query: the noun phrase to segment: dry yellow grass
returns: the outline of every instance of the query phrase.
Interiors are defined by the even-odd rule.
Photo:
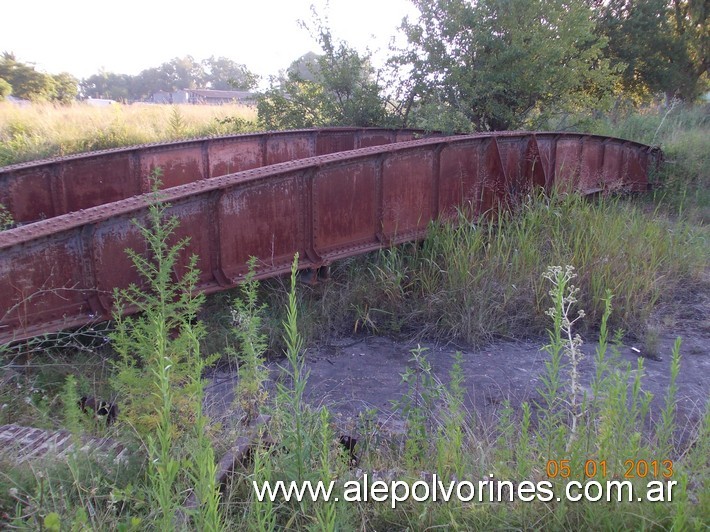
[[[68,106],[57,106],[50,104],[33,104],[22,108],[3,101],[0,105],[0,165],[4,165],[42,158],[101,149],[184,138],[243,132],[255,128],[256,108],[240,105],[207,106],[187,105],[126,105],[118,104],[99,108],[80,103]]]

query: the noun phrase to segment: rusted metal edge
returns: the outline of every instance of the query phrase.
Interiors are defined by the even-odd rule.
[[[158,199],[160,203],[171,203],[193,195],[272,178],[291,172],[320,167],[338,162],[345,163],[374,155],[397,153],[424,147],[460,144],[484,138],[551,137],[577,139],[581,137],[591,137],[607,140],[617,140],[637,147],[649,153],[660,153],[658,148],[638,143],[610,137],[594,136],[569,133],[546,133],[502,132],[494,134],[459,135],[455,136],[415,140],[365,148],[290,161],[203,180],[162,190],[156,194],[147,193],[109,204],[102,205],[36,222],[5,231],[0,233],[0,249],[32,240],[46,235],[59,233],[80,226],[94,223],[111,217],[125,215],[144,209]]]
[[[380,128],[324,128],[210,137],[193,140],[119,148],[15,165],[0,169],[0,201],[18,224],[24,224],[117,201],[151,191],[151,174],[159,166],[163,171],[161,188],[168,188],[200,180],[286,161],[428,136],[442,136],[437,132],[429,133],[419,130],[392,130]]]
[[[99,150],[22,162],[4,166],[0,166],[0,179],[2,179],[2,174],[29,168],[55,164],[59,162],[82,160],[99,156],[138,152],[155,148],[181,148],[200,144],[206,141],[257,138],[264,136],[286,136],[296,134],[319,132],[328,133],[326,132],[381,131],[396,132],[400,131],[411,132],[415,134],[444,136],[439,132],[415,129],[360,128],[352,127],[329,127],[314,129],[270,130],[260,132],[199,137],[177,141],[169,141],[150,143]],[[640,147],[650,147],[660,153],[661,149],[657,146],[652,147],[639,142],[619,137],[613,137],[594,134],[582,134],[591,138],[615,140],[632,143]],[[542,132],[528,131],[507,131],[509,132],[485,133],[475,134],[479,136],[500,135],[521,135],[538,134]],[[551,131],[542,133],[562,136],[567,135],[576,136],[583,135],[580,133]]]
[[[472,202],[473,212],[481,213],[535,185],[547,188],[558,183],[583,193],[597,190],[599,185],[642,190],[646,185],[649,166],[657,156],[649,146],[581,135],[513,133],[477,135],[408,141],[292,161],[205,180],[163,190],[161,201],[171,203],[171,212],[181,217],[180,237],[191,236],[191,250],[201,257],[199,290],[210,293],[237,285],[246,273],[245,260],[252,255],[260,257],[257,279],[288,272],[294,251],[301,252],[300,268],[318,268],[338,259],[385,247],[394,243],[423,238],[429,221],[450,214],[463,201]],[[0,342],[10,342],[111,317],[111,290],[138,280],[122,250],[141,244],[130,234],[130,217],[142,218],[154,197],[142,195],[24,226],[0,234],[0,296]],[[270,238],[279,240],[276,256]]]
[[[177,141],[166,141],[119,147],[34,160],[17,163],[0,167],[0,180],[4,173],[36,167],[55,164],[59,162],[72,161],[94,158],[98,156],[108,156],[123,153],[130,153],[159,148],[183,148],[201,144],[206,141],[258,138],[265,136],[287,137],[296,134],[353,132],[360,131],[376,132],[383,131],[395,133],[401,131],[424,135],[440,135],[440,132],[417,129],[401,129],[346,127],[329,127],[321,128],[282,130],[269,130],[257,132],[228,135],[219,135],[198,137]]]

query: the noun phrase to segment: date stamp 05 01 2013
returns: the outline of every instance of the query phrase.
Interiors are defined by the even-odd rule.
[[[623,462],[623,478],[628,479],[662,478],[669,479],[674,475],[673,461],[668,459],[662,460],[634,460],[630,459]],[[564,479],[576,476],[571,460],[564,459],[562,460],[548,460],[546,466],[546,473],[549,479],[560,478]],[[589,459],[580,465],[585,478],[608,477],[610,473],[614,476],[622,474],[618,472],[608,472],[607,460],[595,460]]]

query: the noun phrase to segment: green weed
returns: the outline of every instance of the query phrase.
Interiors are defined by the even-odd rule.
[[[258,292],[259,282],[254,280],[254,273],[257,259],[253,258],[249,262],[249,271],[239,288],[241,295],[234,297],[232,307],[233,333],[238,342],[238,349],[230,348],[227,353],[238,362],[239,378],[235,391],[239,408],[244,412],[244,423],[247,424],[256,419],[267,398],[268,394],[264,386],[268,376],[268,371],[264,365],[267,342],[266,335],[263,331],[263,319],[267,309],[267,304],[258,304]]]
[[[167,205],[159,203],[159,194],[155,192],[155,201],[149,208],[148,225],[138,225],[148,248],[147,256],[127,249],[134,265],[147,285],[142,287],[133,285],[114,294],[117,302],[116,327],[111,339],[119,357],[116,367],[115,384],[124,408],[124,416],[145,443],[149,460],[147,492],[157,514],[155,518],[161,529],[172,528],[182,503],[183,482],[191,479],[199,506],[194,516],[195,523],[205,530],[218,530],[222,528],[215,474],[216,470],[212,443],[207,435],[208,423],[202,411],[204,391],[202,372],[211,359],[204,359],[200,353],[200,340],[205,335],[204,327],[196,318],[205,296],[195,291],[198,274],[196,256],[192,256],[184,274],[176,281],[173,276],[179,255],[189,243],[185,240],[170,242],[179,221],[165,216]],[[125,317],[120,310],[126,306],[133,306],[142,312],[136,317]],[[184,461],[188,456],[187,479],[180,475]],[[159,174],[154,176],[156,192]]]
[[[312,315],[308,321],[321,325],[321,332],[310,333],[312,337],[321,337],[331,331],[375,331],[379,334],[415,334],[421,337],[449,339],[456,338],[474,346],[498,338],[541,337],[546,331],[547,292],[541,279],[545,264],[573,264],[581,274],[577,280],[579,305],[586,310],[587,319],[579,324],[580,335],[598,329],[604,310],[603,302],[607,288],[618,295],[609,326],[636,337],[643,337],[653,313],[661,303],[670,309],[684,304],[690,289],[703,287],[703,277],[709,257],[706,230],[644,210],[643,206],[619,199],[607,198],[591,200],[572,195],[547,197],[532,196],[513,213],[473,221],[461,214],[455,223],[431,223],[427,236],[420,245],[406,245],[353,260],[332,272],[332,286],[304,292],[304,305]]]

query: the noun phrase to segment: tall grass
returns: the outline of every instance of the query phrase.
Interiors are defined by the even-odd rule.
[[[148,481],[146,491],[159,528],[164,530],[172,528],[178,518],[187,485],[192,484],[198,505],[193,512],[195,524],[201,530],[219,531],[222,526],[215,475],[216,469],[212,442],[207,433],[209,424],[203,412],[204,387],[203,370],[213,359],[200,353],[200,340],[205,334],[204,326],[197,319],[197,314],[204,301],[204,294],[198,294],[195,288],[199,273],[196,267],[198,257],[192,256],[183,275],[176,280],[174,274],[179,255],[187,245],[187,240],[174,241],[174,231],[178,224],[177,218],[166,217],[167,205],[160,203],[158,174],[154,176],[154,202],[149,208],[148,223],[144,225],[136,222],[146,244],[147,252],[142,254],[134,250],[126,250],[145,284],[140,287],[132,285],[123,290],[116,290],[116,329],[112,338],[118,357],[114,379],[121,401],[125,404],[124,417],[145,443],[148,459]],[[140,309],[138,317],[121,316],[123,307],[131,305]]]
[[[660,171],[654,178],[657,189],[655,195],[656,202],[665,208],[676,212],[687,213],[692,221],[707,225],[710,220],[710,140],[710,104],[691,106],[672,101],[669,105],[660,105],[612,117],[605,117],[584,121],[582,126],[587,132],[616,136],[659,146],[663,149],[666,160]]]
[[[569,481],[587,482],[620,479],[633,486],[633,502],[596,502],[545,501],[488,503],[488,495],[484,492],[483,503],[463,504],[457,501],[416,503],[410,500],[399,504],[395,510],[383,506],[368,506],[362,519],[372,528],[405,528],[421,530],[442,527],[457,529],[588,529],[592,530],[653,529],[701,530],[710,516],[707,505],[708,459],[697,454],[707,451],[707,417],[696,430],[692,450],[668,445],[673,426],[676,387],[669,387],[662,422],[656,430],[645,425],[651,395],[644,390],[644,365],[641,358],[635,367],[621,361],[617,350],[607,342],[612,297],[607,297],[600,330],[600,342],[595,355],[597,374],[591,384],[592,394],[580,394],[575,378],[581,339],[574,332],[584,318],[575,296],[575,274],[571,268],[558,267],[547,270],[543,282],[550,290],[548,366],[538,390],[540,398],[533,406],[525,402],[518,410],[505,403],[493,433],[477,421],[475,413],[466,412],[462,420],[460,402],[443,399],[460,394],[460,368],[455,364],[448,384],[435,380],[422,381],[423,388],[410,388],[404,399],[408,405],[423,396],[443,398],[435,402],[419,402],[422,414],[409,422],[430,435],[428,440],[417,439],[424,463],[445,482],[452,478],[476,481],[482,477],[495,479],[492,487],[508,485],[514,490],[518,480],[549,481],[558,496]],[[391,448],[387,459],[397,466],[397,478],[413,482],[421,477],[418,472],[422,462],[409,463],[407,445]],[[672,500],[646,503],[635,498],[647,493],[648,481],[676,481]],[[628,464],[663,456],[658,472],[647,474],[641,466],[640,473]],[[677,343],[671,354],[674,376],[682,363]],[[422,353],[416,353],[415,367],[426,367]],[[362,460],[365,464],[383,460],[366,453]],[[441,460],[443,448],[454,452],[450,461]],[[459,420],[452,432],[450,420]],[[403,379],[411,383],[410,374],[404,373]],[[455,477],[451,468],[457,463]]]
[[[423,243],[407,244],[343,263],[334,269],[332,285],[304,291],[304,330],[315,336],[359,329],[382,334],[407,332],[437,338],[456,338],[475,345],[496,338],[542,337],[546,329],[547,289],[541,278],[547,264],[572,264],[579,273],[577,298],[588,315],[579,332],[587,332],[600,326],[607,289],[617,295],[610,327],[624,329],[629,335],[644,336],[650,317],[659,304],[681,305],[692,292],[704,286],[703,278],[710,256],[707,230],[648,211],[643,206],[626,200],[607,198],[592,200],[572,195],[551,197],[529,197],[515,212],[473,222],[461,215],[456,224],[432,223]]]
[[[185,243],[171,240],[173,225],[155,205],[143,233],[156,265],[146,255],[132,254],[153,290],[131,287],[123,299],[144,308],[141,317],[119,320],[113,342],[119,362],[112,380],[122,395],[121,434],[140,434],[150,460],[137,466],[68,462],[29,468],[0,463],[0,524],[7,527],[43,529],[179,529],[186,491],[193,489],[200,506],[190,514],[197,529],[492,529],[650,529],[701,530],[710,519],[710,408],[706,407],[700,426],[683,429],[692,434],[686,447],[676,445],[675,379],[682,364],[678,342],[672,352],[672,380],[657,428],[648,426],[649,394],[644,391],[644,360],[633,366],[622,363],[607,331],[620,327],[639,336],[659,303],[682,305],[689,293],[703,288],[710,250],[702,216],[703,187],[707,182],[707,122],[694,112],[675,108],[668,112],[616,121],[606,133],[662,142],[677,166],[664,170],[657,202],[672,200],[672,209],[619,199],[590,200],[574,196],[529,197],[512,213],[477,221],[461,215],[455,224],[433,223],[424,242],[400,246],[336,264],[332,283],[296,289],[296,262],[289,281],[248,282],[232,309],[221,309],[237,332],[241,382],[237,393],[250,418],[262,409],[272,409],[270,433],[274,446],[255,450],[253,464],[238,472],[224,501],[214,485],[215,464],[210,427],[201,410],[203,391],[202,371],[212,359],[203,349],[209,339],[196,316],[203,300],[194,296],[189,272],[184,285],[173,281],[174,260]],[[567,480],[585,480],[584,462],[605,463],[609,477],[624,474],[626,460],[673,460],[673,477],[679,484],[672,503],[594,503],[544,502],[491,504],[433,503],[370,504],[258,502],[251,488],[251,480],[341,480],[356,477],[338,444],[328,410],[314,411],[305,401],[304,345],[313,337],[362,331],[407,333],[480,343],[494,338],[548,335],[548,361],[535,404],[504,404],[495,427],[484,425],[465,409],[462,361],[458,357],[446,383],[434,376],[423,349],[413,350],[410,370],[402,376],[408,390],[398,405],[407,422],[407,440],[359,446],[360,468],[394,471],[398,480],[415,481],[425,470],[442,478],[477,481],[483,476],[515,481],[551,479],[558,489]],[[45,141],[48,116],[59,109],[32,106],[30,114],[8,119],[17,109],[0,106],[1,156],[33,158],[96,143],[121,141],[152,131],[156,136],[139,142],[172,138],[193,132],[192,108],[141,108],[141,114],[160,122],[127,127],[129,108],[79,110],[88,122],[103,113],[94,141],[82,134]],[[270,330],[284,348],[286,362],[275,396],[268,402],[264,387],[264,330]],[[596,373],[586,394],[580,387],[576,368],[580,361],[580,333],[597,333]],[[65,425],[76,428],[82,424],[74,405],[79,383],[64,378]],[[549,474],[548,461],[573,467],[567,478]],[[244,127],[242,121],[209,118],[207,127]],[[11,380],[0,396],[18,395],[17,384]],[[256,295],[271,299],[266,312]],[[66,113],[66,132],[76,127]],[[549,270],[550,263],[575,266]],[[226,108],[199,108],[223,114]]]
[[[79,103],[68,106],[57,106],[50,104],[35,104],[25,107],[17,107],[7,102],[0,102],[0,166],[38,159],[97,150],[185,138],[237,133],[253,130],[256,117],[256,109],[241,105],[207,106],[185,105],[174,106],[162,105],[126,105],[116,104],[109,107],[98,108]]]

